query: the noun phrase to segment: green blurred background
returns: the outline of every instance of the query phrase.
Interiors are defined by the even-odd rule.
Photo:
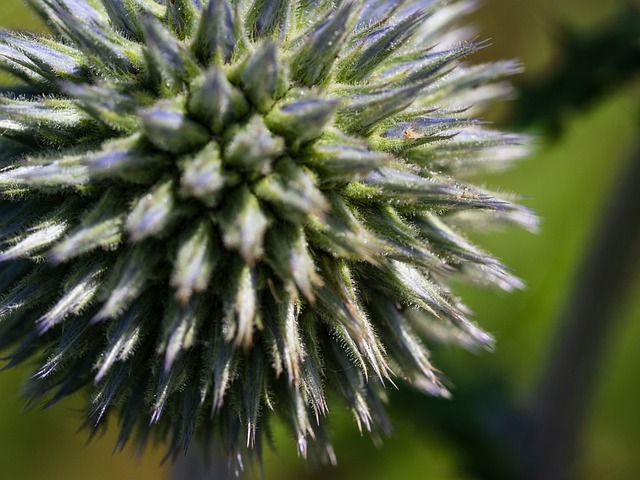
[[[491,385],[507,385],[517,403],[526,407],[551,348],[562,308],[576,276],[576,272],[615,182],[638,140],[640,128],[640,78],[636,77],[607,89],[585,107],[565,117],[553,140],[540,134],[536,153],[509,171],[480,180],[495,189],[518,192],[544,219],[539,236],[513,230],[475,236],[476,240],[499,257],[527,282],[527,290],[510,294],[479,291],[461,286],[456,290],[474,311],[477,322],[497,337],[497,350],[492,353],[469,353],[453,347],[439,347],[434,350],[434,363],[443,369],[453,386],[454,401],[424,400],[415,395],[391,392],[391,413],[396,433],[378,449],[366,435],[361,436],[347,412],[333,409],[334,441],[339,467],[312,469],[296,458],[294,443],[275,425],[275,451],[265,452],[265,479],[291,480],[316,478],[388,480],[407,479],[465,480],[475,478],[464,467],[470,452],[437,429],[432,411],[455,416],[471,397],[471,402],[485,402]],[[0,478],[9,480],[138,479],[169,479],[169,468],[160,466],[163,450],[149,450],[140,459],[131,451],[113,455],[114,428],[86,445],[86,432],[78,433],[81,398],[68,401],[47,411],[21,411],[20,382],[29,371],[21,369],[0,374]],[[640,364],[640,274],[630,287],[618,326],[609,340],[590,407],[579,461],[578,478],[588,480],[640,478],[640,384],[637,370]],[[518,57],[527,69],[517,82],[530,84],[551,75],[563,60],[558,47],[562,29],[569,26],[580,31],[597,31],[619,12],[625,2],[612,0],[488,0],[468,20],[476,27],[480,38],[489,38],[492,45],[476,55],[474,61]],[[20,0],[0,0],[0,26],[5,28],[42,29]],[[491,113],[499,125],[506,122],[508,106]],[[484,393],[473,397],[476,386],[484,385]],[[474,425],[461,425],[473,434]]]

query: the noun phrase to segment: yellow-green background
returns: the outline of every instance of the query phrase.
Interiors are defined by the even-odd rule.
[[[640,78],[623,88],[612,91],[587,109],[566,119],[564,133],[556,143],[540,139],[537,153],[508,172],[483,179],[490,186],[524,195],[527,204],[537,210],[543,219],[542,230],[538,237],[517,230],[482,236],[477,239],[527,281],[528,289],[511,295],[462,289],[458,290],[476,312],[475,319],[497,337],[498,345],[494,353],[472,354],[453,349],[440,351],[441,362],[456,366],[452,383],[501,370],[525,405],[555,333],[559,312],[575,276],[575,271],[624,160],[628,158],[640,130]],[[130,451],[113,455],[114,429],[87,445],[85,432],[78,433],[81,398],[73,399],[44,412],[36,409],[23,413],[18,387],[27,370],[0,372],[0,479],[12,480],[137,479],[168,479],[168,471],[159,465],[163,454],[162,450],[149,451],[139,459]],[[640,275],[636,275],[618,327],[609,342],[596,393],[592,400],[578,477],[587,480],[640,479],[640,376]],[[461,472],[461,453],[431,430],[410,420],[412,416],[392,411],[396,432],[380,449],[373,447],[367,436],[361,437],[345,412],[335,411],[335,444],[340,467],[315,473],[296,458],[292,439],[276,434],[277,452],[266,454],[265,479],[290,480],[313,478],[389,480],[404,479],[465,480],[470,478]],[[490,38],[492,45],[477,56],[477,60],[519,58],[527,68],[526,76],[533,81],[554,67],[558,20],[586,29],[606,21],[623,2],[595,0],[488,0],[472,18],[482,38]],[[20,0],[0,0],[0,27],[41,29]]]

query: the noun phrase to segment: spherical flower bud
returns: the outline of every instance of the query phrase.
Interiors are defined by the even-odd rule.
[[[430,361],[426,342],[447,339],[469,346],[490,347],[493,339],[468,319],[468,311],[448,287],[451,279],[460,278],[509,290],[521,284],[498,261],[463,237],[466,227],[505,220],[533,228],[536,218],[527,210],[467,181],[477,167],[501,165],[523,154],[523,138],[487,129],[474,115],[481,105],[506,93],[501,79],[519,69],[513,62],[466,66],[462,60],[481,46],[460,38],[454,23],[471,3],[406,0],[341,1],[269,0],[31,0],[32,6],[52,30],[50,37],[0,31],[0,67],[20,81],[0,96],[0,347],[8,352],[6,368],[29,360],[40,365],[26,386],[30,401],[52,404],[80,390],[88,394],[87,422],[93,429],[114,416],[118,418],[121,446],[134,436],[143,445],[152,435],[166,441],[172,454],[186,448],[193,436],[218,439],[233,459],[258,452],[270,417],[279,415],[293,432],[300,454],[335,460],[325,432],[329,394],[352,410],[359,427],[376,433],[390,429],[383,407],[385,387],[403,380],[432,395],[449,395]]]

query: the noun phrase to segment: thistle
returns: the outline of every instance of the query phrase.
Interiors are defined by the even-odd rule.
[[[94,429],[116,415],[120,428],[119,447],[133,437],[142,445],[154,438],[167,443],[172,454],[186,448],[194,436],[218,441],[238,461],[258,453],[273,414],[290,426],[300,454],[336,461],[326,433],[328,396],[352,410],[359,427],[376,435],[391,428],[384,412],[385,389],[400,379],[432,395],[448,395],[430,361],[424,341],[451,340],[468,347],[490,347],[493,339],[468,319],[468,311],[447,285],[458,278],[509,290],[521,284],[499,262],[466,239],[460,231],[492,222],[510,222],[532,227],[536,221],[529,211],[465,181],[477,167],[500,166],[523,153],[522,138],[488,129],[473,115],[483,104],[509,92],[501,79],[519,69],[514,61],[466,67],[462,60],[483,45],[464,40],[454,22],[473,5],[468,2],[392,0],[355,1],[301,0],[31,0],[31,5],[53,31],[49,37],[1,31],[0,66],[21,82],[0,96],[0,347],[8,351],[5,368],[30,360],[38,365],[25,390],[29,401],[50,405],[79,390],[89,394],[87,425]]]

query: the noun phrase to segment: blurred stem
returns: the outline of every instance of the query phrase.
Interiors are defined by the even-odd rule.
[[[526,452],[529,460],[527,477],[533,480],[565,480],[572,477],[572,471],[579,446],[578,442],[588,408],[589,400],[597,383],[607,342],[615,326],[636,266],[634,261],[640,242],[640,150],[636,150],[618,185],[614,188],[610,203],[604,212],[595,241],[587,253],[572,294],[568,301],[557,338],[558,342],[551,354],[536,395],[533,413],[532,448]]]
[[[189,448],[184,456],[180,456],[175,462],[172,467],[171,480],[242,480],[244,475],[237,476],[230,470],[227,456],[218,450],[213,448],[206,448],[202,445],[198,444],[194,444]]]

